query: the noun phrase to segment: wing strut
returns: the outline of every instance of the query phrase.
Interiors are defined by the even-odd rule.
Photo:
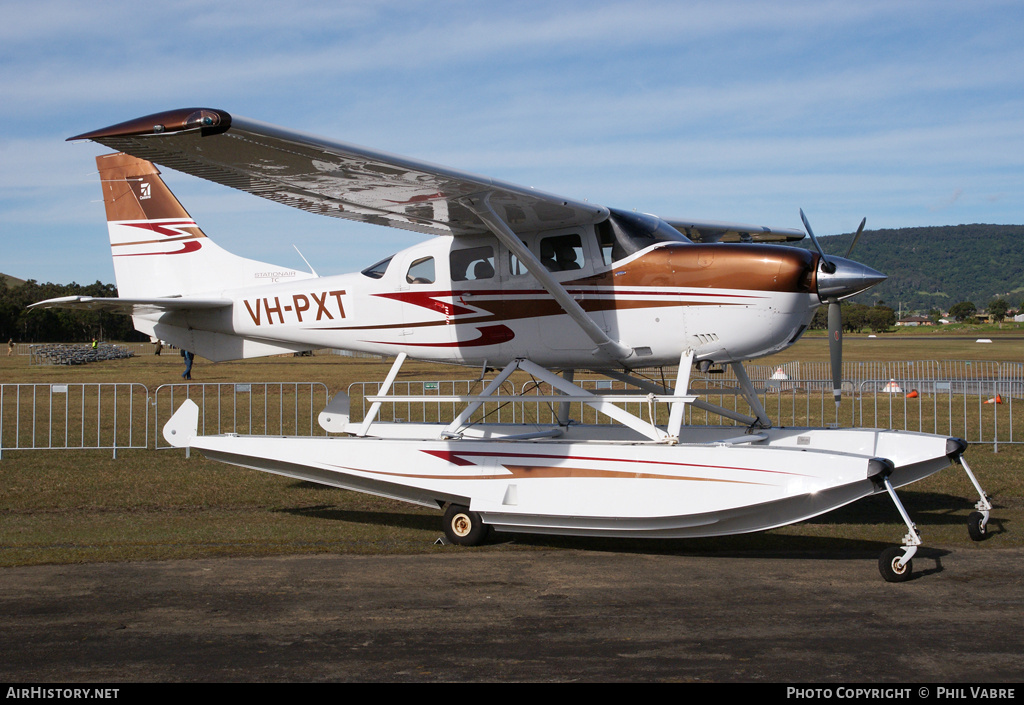
[[[480,196],[464,198],[463,202],[487,227],[525,266],[562,308],[580,327],[583,331],[597,346],[597,354],[620,363],[633,356],[635,352],[633,348],[609,337],[560,284],[551,275],[546,268],[515,234],[509,226],[497,213],[490,202],[490,193]]]

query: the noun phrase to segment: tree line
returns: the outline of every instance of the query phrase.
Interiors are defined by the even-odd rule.
[[[872,306],[859,303],[849,303],[845,302],[840,304],[844,332],[858,333],[867,328],[876,333],[884,332],[895,326],[897,319],[895,311],[882,303]],[[828,306],[820,306],[816,312],[809,329],[828,329],[827,319]]]
[[[29,305],[46,299],[67,296],[117,297],[116,286],[97,281],[90,285],[41,283],[31,280],[13,286],[0,276],[0,340],[11,340],[21,343],[70,342],[88,342],[92,339],[131,342],[146,342],[149,337],[135,331],[130,317],[99,311],[84,311],[60,309],[28,309]]]
[[[844,332],[859,333],[866,328],[875,333],[886,332],[896,325],[897,319],[896,312],[882,301],[873,306],[854,302],[842,302],[841,309]],[[961,323],[977,323],[976,317],[980,312],[973,302],[964,301],[953,305],[949,311],[949,316]],[[988,302],[987,311],[994,321],[1001,321],[1013,312],[1008,302],[1000,297]],[[827,306],[822,306],[817,310],[810,326],[811,329],[827,329]],[[943,316],[942,311],[932,308],[927,315],[936,325]]]
[[[976,322],[976,317],[980,311],[972,301],[963,301],[955,304],[949,309],[949,314],[959,322],[966,322],[971,323]],[[1009,315],[1015,313],[1010,307],[1009,302],[1001,298],[995,298],[988,303],[987,308],[988,315],[996,322],[1000,322]]]

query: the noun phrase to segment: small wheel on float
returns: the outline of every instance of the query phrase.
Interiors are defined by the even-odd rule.
[[[879,569],[882,576],[887,582],[903,582],[910,579],[912,572],[912,561],[907,561],[905,565],[900,566],[899,561],[905,554],[903,549],[899,547],[891,547],[883,552],[879,559]]]
[[[444,513],[444,531],[447,539],[454,544],[466,546],[474,546],[483,543],[489,533],[488,528],[482,521],[478,513],[471,511],[465,506],[450,504]]]
[[[969,536],[974,541],[980,541],[985,539],[989,536],[984,514],[976,511],[970,514],[968,518],[967,525]]]

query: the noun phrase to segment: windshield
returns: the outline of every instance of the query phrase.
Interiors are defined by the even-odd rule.
[[[651,215],[611,209],[609,218],[596,226],[602,250],[605,255],[606,263],[622,259],[654,244],[662,242],[692,243],[689,239],[663,220]]]
[[[378,279],[382,278],[393,257],[388,257],[388,258],[377,263],[366,269],[362,270],[362,274],[371,278]]]

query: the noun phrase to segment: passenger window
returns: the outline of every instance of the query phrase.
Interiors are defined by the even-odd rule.
[[[540,243],[541,262],[551,272],[576,270],[581,269],[585,263],[584,252],[579,234],[569,234],[567,235],[555,236],[542,239]]]
[[[433,257],[426,257],[413,262],[408,271],[406,278],[408,283],[415,284],[432,284],[435,280],[435,269]]]
[[[493,278],[495,274],[494,263],[494,254],[492,246],[482,246],[482,247],[454,250],[450,253],[450,262],[452,281],[480,280]]]

